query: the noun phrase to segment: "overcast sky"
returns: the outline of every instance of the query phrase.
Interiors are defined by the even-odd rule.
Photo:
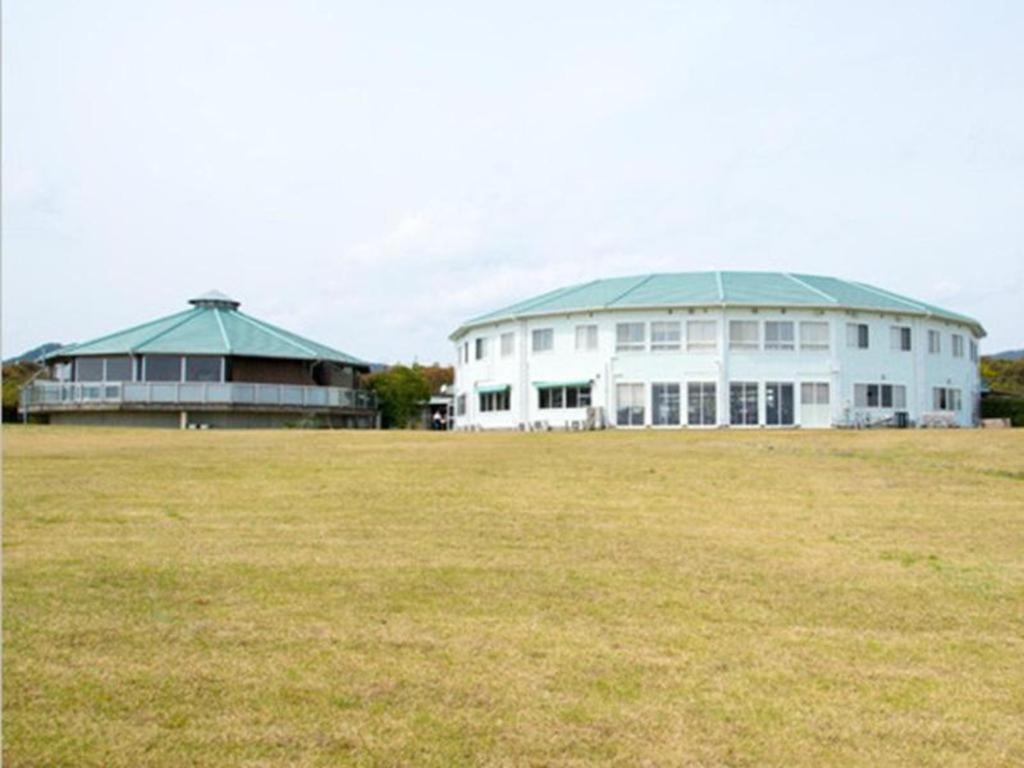
[[[204,2],[7,0],[3,11],[3,355],[45,342],[82,340],[181,309],[189,297],[215,287],[242,301],[243,310],[372,361],[455,359],[446,338],[462,319],[551,288],[600,277],[656,271],[755,269],[824,273],[872,283],[977,317],[988,329],[985,352],[1024,344],[1024,1],[902,2],[513,2]]]

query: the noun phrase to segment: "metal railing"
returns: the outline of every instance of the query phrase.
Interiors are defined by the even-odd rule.
[[[67,407],[110,404],[146,405],[224,405],[269,406],[315,408],[345,408],[372,410],[376,408],[375,394],[369,391],[338,387],[232,382],[86,382],[68,383],[48,381],[35,381],[20,390],[20,406],[23,411],[35,409],[45,410],[48,406]]]

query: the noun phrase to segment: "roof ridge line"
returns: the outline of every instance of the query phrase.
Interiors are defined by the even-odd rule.
[[[107,340],[111,338],[125,334],[181,316],[194,312],[195,307],[184,310],[146,322],[137,324],[128,328],[122,330],[116,331],[82,342],[75,342],[63,346],[62,350],[72,346],[79,347],[83,347]],[[61,350],[55,350],[56,353]]]
[[[871,293],[884,297],[889,298],[914,308],[918,311],[923,313],[927,316],[933,316],[934,312],[927,307],[897,294],[894,294],[857,281],[851,281],[843,280],[848,284],[854,285]]]
[[[221,318],[219,308],[214,307],[213,310],[215,318],[225,345],[226,354],[231,354],[232,350],[232,346]]]
[[[153,335],[144,339],[138,343],[129,347],[129,351],[132,353],[173,330],[178,328],[198,316],[201,312],[206,311],[201,308],[195,307],[186,314],[180,321],[173,324]]]
[[[645,285],[655,277],[658,273],[649,273],[640,280],[640,281],[628,288],[620,294],[604,304],[605,308],[610,307],[622,299],[635,290]]]
[[[813,286],[801,279],[788,272],[782,272],[784,276],[802,286],[823,297],[829,301],[835,304],[839,303],[838,299],[823,291]]]
[[[316,350],[299,343],[293,339],[289,339],[287,335],[282,329],[278,329],[273,326],[266,324],[239,311],[235,311],[237,315],[250,324],[258,327],[285,342],[308,353],[314,355],[318,360],[323,356]],[[339,353],[340,350],[333,350]]]

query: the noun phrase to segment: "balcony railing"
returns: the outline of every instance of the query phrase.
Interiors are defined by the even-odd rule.
[[[369,391],[335,387],[233,382],[88,382],[71,383],[36,381],[22,388],[20,395],[21,410],[100,405],[121,405],[240,406],[272,406],[276,407],[376,409],[375,394]]]

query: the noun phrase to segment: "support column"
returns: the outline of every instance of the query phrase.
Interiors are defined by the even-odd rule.
[[[180,418],[179,425],[181,430],[187,429],[188,419],[186,411],[180,411]]]

